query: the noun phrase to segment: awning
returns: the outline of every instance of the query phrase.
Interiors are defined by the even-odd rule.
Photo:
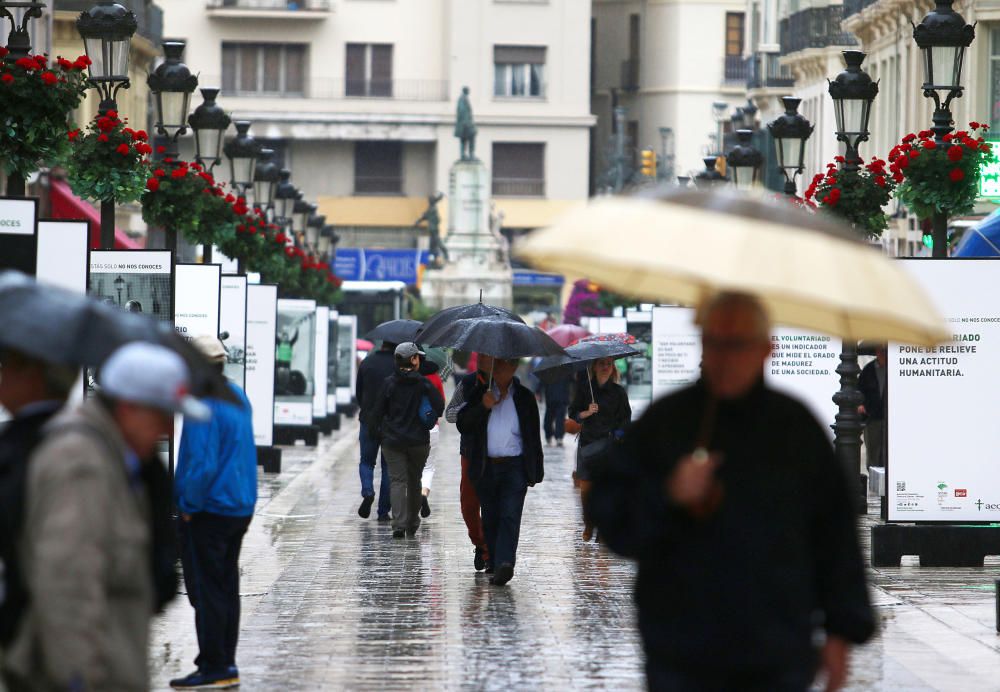
[[[100,248],[100,214],[92,205],[76,197],[67,183],[60,180],[52,180],[50,190],[51,215],[53,219],[80,220],[87,220],[89,227],[90,248],[95,249]],[[115,249],[140,249],[144,247],[126,235],[124,231],[115,228]]]

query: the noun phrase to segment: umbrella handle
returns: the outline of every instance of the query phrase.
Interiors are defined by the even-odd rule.
[[[587,377],[591,395],[592,403],[597,403],[595,398],[592,384],[591,373],[591,369],[588,364],[587,371]]]

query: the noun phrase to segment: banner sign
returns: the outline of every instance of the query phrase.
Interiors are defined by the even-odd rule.
[[[316,309],[315,332],[315,357],[314,362],[315,370],[314,379],[315,385],[313,401],[313,418],[324,418],[328,415],[327,402],[327,383],[328,355],[329,307],[319,305]]]
[[[836,373],[843,342],[838,338],[809,331],[777,327],[772,332],[772,354],[765,366],[765,380],[769,386],[796,398],[807,406],[832,441],[834,436],[832,426],[839,409],[833,402],[832,396],[840,389],[839,377]]]
[[[175,269],[175,313],[174,328],[181,336],[190,341],[201,336],[210,336],[218,339],[220,320],[220,290],[221,268],[214,264],[176,264]],[[174,450],[178,450],[183,429],[183,416],[177,415],[175,419],[174,432]]]
[[[246,382],[246,336],[247,314],[247,296],[248,284],[245,276],[223,275],[221,279],[220,310],[220,337],[226,351],[226,360],[223,372],[228,379],[244,389]]]
[[[337,374],[336,401],[339,406],[346,406],[351,404],[355,395],[357,371],[358,366],[357,355],[357,315],[340,315],[338,319]]]
[[[991,456],[1000,446],[1000,426],[996,422],[1000,404],[1000,388],[997,384],[997,361],[1000,356],[1000,318],[996,290],[1000,276],[1000,262],[989,259],[952,259],[945,261],[907,259],[898,261],[914,276],[951,327],[953,341],[931,348],[889,344],[888,357],[887,408],[888,462],[886,485],[889,521],[1000,522],[1000,469]]]
[[[328,312],[327,351],[327,366],[326,370],[327,384],[327,412],[332,415],[337,412],[337,382],[338,364],[339,314],[337,310],[331,309]]]
[[[410,249],[384,249],[338,248],[333,263],[332,271],[341,279],[347,281],[401,281],[409,285],[417,285],[420,267],[429,263],[429,254],[428,250]]]
[[[270,447],[273,443],[273,436],[275,405],[275,365],[277,306],[277,285],[250,284],[247,288],[246,351],[245,391],[252,407],[255,444],[261,447]]]
[[[652,311],[652,397],[653,401],[691,384],[698,379],[700,372],[701,351],[700,330],[694,322],[695,311],[691,308],[679,307],[654,307]]]
[[[551,287],[558,288],[564,286],[565,280],[563,275],[523,270],[513,270],[513,286]]]
[[[53,220],[43,220],[38,223],[37,243],[36,276],[38,281],[61,287],[82,294],[86,294],[87,288],[89,242],[89,228],[86,221]]]
[[[30,275],[35,275],[37,248],[36,232],[37,228],[38,200],[34,198],[17,198],[0,197],[0,269],[16,269]]]
[[[279,425],[304,426],[312,425],[315,386],[316,304],[314,300],[279,299],[275,359],[275,423]]]

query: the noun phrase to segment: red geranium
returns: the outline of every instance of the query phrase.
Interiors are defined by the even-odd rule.
[[[116,152],[124,156],[130,153],[129,145],[122,143],[116,147]]]
[[[962,181],[965,177],[965,172],[958,168],[954,168],[949,173],[949,177],[952,182],[958,182]]]
[[[14,76],[9,73],[4,73],[0,79],[4,84],[10,84],[14,82]]]
[[[171,175],[172,178],[177,179],[185,177],[187,174],[187,169],[183,167],[179,167],[172,170]]]
[[[98,141],[102,143],[106,143],[110,140],[109,139],[107,135],[102,133],[97,137],[97,141]]]
[[[962,146],[954,145],[949,147],[947,151],[947,156],[950,162],[957,162],[961,160],[963,155],[963,151]]]
[[[147,180],[146,187],[149,191],[153,191],[154,192],[158,190],[160,186],[159,180],[155,177],[152,177]]]
[[[46,86],[51,86],[59,81],[59,79],[52,71],[46,71],[41,74],[41,79]]]
[[[923,147],[926,149],[936,149],[937,145],[935,141],[933,140],[927,140],[923,142]]]

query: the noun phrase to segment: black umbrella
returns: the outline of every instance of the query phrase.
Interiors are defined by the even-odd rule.
[[[471,304],[455,306],[441,310],[425,322],[417,335],[420,343],[430,344],[434,343],[440,331],[457,320],[497,317],[523,323],[522,319],[515,313],[509,309],[480,302]]]
[[[191,391],[194,396],[218,398],[237,402],[224,377],[194,346],[176,332],[170,324],[144,314],[126,312],[93,299],[61,288],[40,284],[17,272],[8,271],[0,274],[0,348],[8,348],[44,361],[66,365],[97,366],[122,345],[134,341],[143,341],[161,345],[174,351],[184,359],[191,375]]]
[[[489,355],[497,358],[510,359],[532,356],[542,356],[564,354],[563,349],[550,337],[538,328],[529,326],[520,321],[497,316],[455,320],[443,326],[432,335],[419,337],[422,343]]]
[[[606,358],[618,359],[641,355],[639,351],[629,344],[613,341],[590,341],[576,344],[565,349],[565,355],[548,356],[542,359],[532,372],[544,383],[550,383],[563,379],[569,378],[586,369],[590,364],[599,359]]]
[[[406,319],[397,319],[381,323],[366,334],[364,338],[370,341],[381,341],[396,344],[416,341],[417,332],[423,325],[421,321]]]

